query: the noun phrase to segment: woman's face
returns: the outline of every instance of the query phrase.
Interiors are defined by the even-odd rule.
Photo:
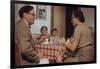
[[[42,36],[43,35],[47,35],[48,34],[48,30],[45,28],[44,27],[41,31]]]
[[[75,17],[72,17],[71,24],[72,22],[73,26],[75,26],[79,23],[79,19]]]

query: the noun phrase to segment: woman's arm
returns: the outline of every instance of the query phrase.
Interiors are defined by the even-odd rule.
[[[73,52],[76,50],[77,46],[78,45],[76,41],[72,41],[74,42],[67,44],[69,43],[65,43],[66,48]]]
[[[80,41],[81,33],[80,27],[76,27],[74,33],[72,40],[73,41],[69,43],[65,43],[66,48],[73,52],[74,51],[75,51],[78,46]]]

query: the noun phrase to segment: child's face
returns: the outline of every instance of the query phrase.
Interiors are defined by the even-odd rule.
[[[58,32],[57,31],[53,31],[52,34],[52,36],[58,36]]]
[[[45,35],[48,34],[48,30],[45,28],[43,28],[41,32],[41,34]]]

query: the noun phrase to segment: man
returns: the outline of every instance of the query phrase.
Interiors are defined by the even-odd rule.
[[[35,49],[34,39],[33,41],[31,33],[30,29],[31,27],[30,26],[34,23],[35,19],[35,12],[33,7],[31,6],[26,6],[22,7],[19,11],[19,15],[21,19],[16,23],[15,28],[15,46],[18,46],[20,48],[21,52],[22,64],[24,64],[31,63],[36,64],[40,62],[40,59],[42,59],[42,55],[41,54],[37,54],[36,50]]]

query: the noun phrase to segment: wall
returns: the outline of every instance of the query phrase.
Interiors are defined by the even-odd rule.
[[[54,6],[53,9],[53,23],[54,27],[58,29],[59,34],[62,38],[62,36],[65,37],[65,20],[66,22],[65,17],[65,8],[62,6]]]
[[[95,15],[94,11],[95,13],[94,8],[81,8],[82,12],[83,11],[85,18],[85,23],[89,26],[93,27],[94,30],[94,25],[95,23],[94,24],[95,20],[94,22],[95,17],[94,19]]]
[[[51,6],[47,6],[47,19],[44,20],[40,19],[36,19],[34,24],[32,26],[31,30],[33,34],[40,34],[40,28],[43,26],[47,26],[49,34],[50,34],[51,26]]]

